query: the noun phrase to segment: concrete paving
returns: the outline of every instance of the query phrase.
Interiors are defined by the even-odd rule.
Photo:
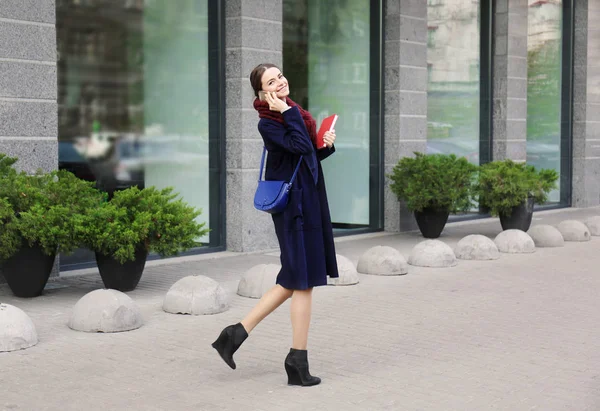
[[[141,309],[146,324],[132,332],[101,334],[80,333],[66,327],[74,305],[85,293],[103,287],[96,270],[87,270],[51,281],[42,297],[31,299],[14,298],[6,285],[0,287],[0,302],[18,306],[30,316],[38,330],[39,344],[26,350],[0,354],[0,410],[418,410],[537,410],[600,411],[600,297],[600,236],[586,243],[567,242],[563,248],[539,248],[534,254],[504,255],[494,261],[462,261],[450,268],[427,268],[410,266],[407,276],[361,276],[358,285],[320,287],[315,290],[309,352],[311,372],[324,380],[318,387],[288,387],[282,363],[292,342],[288,301],[258,326],[236,354],[237,370],[229,369],[210,345],[224,326],[239,321],[257,301],[234,294],[241,274],[257,263],[278,263],[277,253],[248,254],[220,253],[150,263],[137,289],[128,294]],[[231,294],[230,309],[222,314],[199,316],[172,315],[161,311],[162,301],[169,287],[180,278],[200,273],[216,280]],[[375,245],[389,245],[399,250],[407,258],[413,246],[424,239],[417,233],[394,235],[382,233],[337,239],[337,251],[356,264],[362,252]],[[440,239],[453,247],[467,234],[482,234],[493,238],[502,230],[496,218],[449,224]],[[541,212],[534,214],[534,224],[557,224],[564,219],[579,219],[600,214],[600,208]]]

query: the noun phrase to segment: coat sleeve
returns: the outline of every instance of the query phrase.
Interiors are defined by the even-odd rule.
[[[317,157],[319,161],[321,161],[327,158],[332,154],[335,152],[335,146],[334,144],[331,148],[327,148],[327,147],[316,151]]]
[[[292,107],[283,113],[285,125],[272,120],[263,119],[258,123],[258,128],[267,146],[268,150],[271,145],[279,150],[301,155],[313,153],[314,149],[312,142],[308,134],[300,113],[297,107]]]

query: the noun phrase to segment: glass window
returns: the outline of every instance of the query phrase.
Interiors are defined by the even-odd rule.
[[[377,131],[372,128],[371,117],[372,103],[371,82],[372,70],[379,70],[378,63],[372,64],[372,47],[377,48],[377,43],[371,43],[371,27],[372,15],[377,16],[381,2],[366,0],[283,0],[283,54],[284,72],[290,83],[291,98],[309,110],[319,124],[327,115],[338,114],[339,118],[336,124],[336,154],[322,163],[326,180],[329,202],[334,228],[379,227],[378,211],[372,205],[372,199],[378,196],[379,172],[371,169],[370,163],[373,150],[379,151]]]
[[[163,0],[58,0],[56,4],[57,18],[59,124],[59,167],[73,172],[81,178],[97,182],[97,186],[109,193],[132,186],[161,188],[171,186],[190,204],[203,210],[199,220],[210,226],[212,213],[220,214],[218,199],[209,194],[209,127],[211,106],[209,102],[209,0],[183,0],[175,2]],[[63,257],[63,264],[94,260],[88,251],[80,250],[76,255]],[[197,240],[215,245],[215,231],[208,236]]]
[[[527,163],[539,168],[555,169],[559,174],[561,170],[561,130],[562,34],[563,5],[561,0],[551,1],[544,1],[528,0],[528,38],[527,42],[528,56],[528,68],[527,81],[528,85],[527,100]],[[548,203],[559,203],[562,189],[558,188],[550,193]]]
[[[450,0],[428,0],[428,104],[427,153],[454,154],[465,157],[477,166],[480,162],[480,36],[481,7],[479,1]]]

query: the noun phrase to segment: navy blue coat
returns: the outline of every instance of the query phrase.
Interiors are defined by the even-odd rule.
[[[330,214],[321,162],[335,151],[335,147],[315,150],[301,115],[297,107],[293,107],[283,112],[284,124],[271,119],[261,118],[258,127],[268,153],[266,164],[265,180],[289,181],[302,155],[303,160],[290,193],[289,202],[285,211],[272,215],[281,252],[281,262],[282,268],[277,277],[277,283],[286,289],[302,290],[327,284],[327,276],[339,277]],[[311,165],[315,168],[314,173],[318,178],[315,185]]]

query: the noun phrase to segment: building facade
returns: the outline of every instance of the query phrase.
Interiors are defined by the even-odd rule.
[[[476,164],[508,158],[559,171],[560,183],[545,207],[588,207],[600,204],[600,27],[600,0],[192,0],[1,0],[0,5],[0,151],[18,157],[20,170],[64,168],[110,192],[128,186],[173,186],[188,203],[204,210],[200,218],[211,230],[195,253],[221,250],[254,251],[277,247],[270,216],[252,208],[262,148],[248,75],[253,67],[264,61],[280,65],[290,83],[291,97],[310,111],[317,120],[338,113],[336,154],[323,163],[336,235],[382,230],[399,231],[415,228],[414,218],[390,192],[386,177],[398,160],[415,152],[456,153]],[[82,249],[59,260],[63,270],[93,265],[93,254]]]

